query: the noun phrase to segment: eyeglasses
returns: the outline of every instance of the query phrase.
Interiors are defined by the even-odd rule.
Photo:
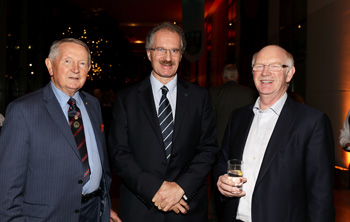
[[[290,66],[286,65],[283,65],[276,63],[278,64],[267,64],[269,65],[261,64],[256,64],[252,67],[253,71],[258,72],[262,72],[265,68],[265,66],[267,66],[269,71],[275,72],[280,71],[283,69],[281,68],[286,68]]]
[[[179,56],[180,54],[180,50],[178,49],[166,49],[159,47],[157,48],[149,48],[149,50],[153,50],[157,55],[166,55],[169,50],[170,55],[175,56]]]

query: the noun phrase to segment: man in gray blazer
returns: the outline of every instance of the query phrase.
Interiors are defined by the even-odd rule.
[[[218,134],[217,138],[219,147],[221,147],[224,134],[231,112],[236,109],[253,103],[257,97],[257,92],[250,88],[239,84],[239,75],[238,70],[235,64],[228,64],[224,66],[222,76],[224,85],[214,87],[210,89],[210,95],[211,103],[213,108]]]
[[[85,92],[78,92],[85,83],[90,66],[91,59],[90,52],[86,44],[79,40],[70,38],[57,41],[51,45],[49,56],[45,61],[52,81],[41,89],[18,99],[9,104],[0,139],[0,222],[12,221],[75,222],[82,221],[86,222],[107,221],[113,220],[120,221],[113,211],[110,217],[110,198],[108,193],[111,181],[110,172],[108,162],[103,122],[98,100]],[[72,127],[78,129],[73,136]],[[74,116],[68,117],[74,110]],[[77,135],[81,136],[78,143]],[[68,100],[74,102],[68,104]],[[87,170],[83,169],[87,165]]]

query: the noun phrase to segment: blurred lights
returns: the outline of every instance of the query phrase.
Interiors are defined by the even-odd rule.
[[[350,171],[348,169],[343,167],[337,166],[335,166],[335,168],[343,171]]]
[[[80,40],[84,40],[88,46],[90,50],[91,58],[91,74],[88,74],[87,79],[91,81],[93,81],[96,77],[100,79],[102,79],[102,72],[104,67],[112,67],[112,65],[102,63],[100,66],[96,61],[96,59],[103,59],[103,51],[99,49],[99,48],[103,49],[110,41],[102,38],[94,39],[96,40],[88,39],[87,33],[88,29],[82,29],[82,34],[79,34],[79,38]],[[66,37],[75,37],[71,34],[73,34],[72,27],[68,27],[67,31],[61,33]]]

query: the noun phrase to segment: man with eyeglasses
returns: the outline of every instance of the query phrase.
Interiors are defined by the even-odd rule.
[[[216,177],[219,191],[222,195],[222,199],[225,203],[225,221],[266,222],[296,221],[301,222],[331,222],[335,220],[335,212],[333,202],[333,183],[334,145],[331,124],[327,116],[321,112],[315,109],[294,101],[286,93],[289,84],[295,72],[294,62],[292,55],[282,48],[273,44],[263,48],[253,56],[252,65],[254,83],[259,93],[259,97],[254,104],[232,112],[224,138],[223,145],[214,168],[214,173]],[[228,159],[239,159],[243,161],[243,190],[240,190],[227,174],[227,163]]]
[[[149,77],[135,85],[118,93],[113,114],[113,119],[110,136],[110,145],[112,161],[117,173],[122,179],[120,192],[119,216],[123,221],[134,222],[144,221],[161,222],[179,222],[183,221],[200,222],[208,221],[208,199],[206,183],[206,178],[214,162],[217,151],[215,123],[213,117],[207,90],[178,78],[177,72],[186,44],[183,31],[176,25],[166,22],[153,28],[149,33],[146,40],[146,50],[153,69]]]

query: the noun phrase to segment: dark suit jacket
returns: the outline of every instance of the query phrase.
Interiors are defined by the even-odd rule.
[[[335,212],[333,202],[333,192],[334,144],[331,126],[330,122],[326,115],[317,110],[294,101],[288,97],[279,117],[267,147],[255,186],[252,201],[252,222],[331,222],[335,220]],[[227,172],[227,164],[226,160],[236,158],[241,159],[246,141],[254,115],[252,105],[237,110],[232,113],[224,139],[223,147],[218,156],[218,161],[214,168],[216,178]],[[225,221],[233,221],[236,215],[239,198],[231,198],[226,202],[225,215]]]
[[[236,109],[254,103],[257,97],[257,92],[251,88],[239,85],[236,81],[229,81],[224,84],[220,86],[214,87],[210,89],[210,97],[215,116],[218,133],[217,138],[218,136],[218,144],[221,148],[223,138],[225,131],[231,112]]]
[[[140,83],[117,94],[117,98],[114,111],[110,139],[111,156],[115,167],[122,180],[119,209],[119,215],[122,220],[128,222],[151,221],[157,222],[162,221],[172,222],[187,221],[207,221],[207,198],[206,177],[215,159],[215,155],[218,150],[216,143],[216,132],[207,90],[186,82],[178,80],[177,87],[177,100],[171,158],[169,164],[167,163],[156,111],[155,107],[150,79],[146,79]],[[155,208],[152,202],[152,198],[165,180],[174,181],[180,185],[189,199],[190,210],[187,215],[177,214],[172,212],[164,213]]]
[[[9,104],[6,114],[6,119],[1,133],[0,142],[0,222],[10,221],[78,222],[81,204],[82,186],[81,182],[83,175],[81,160],[74,138],[66,119],[49,83],[46,87],[20,98]],[[81,97],[84,102],[93,127],[100,156],[103,170],[103,179],[102,188],[104,192],[103,200],[105,204],[105,209],[102,221],[109,221],[110,200],[108,193],[111,180],[107,154],[105,136],[100,127],[102,120],[100,107],[97,99],[86,93],[80,92]]]

